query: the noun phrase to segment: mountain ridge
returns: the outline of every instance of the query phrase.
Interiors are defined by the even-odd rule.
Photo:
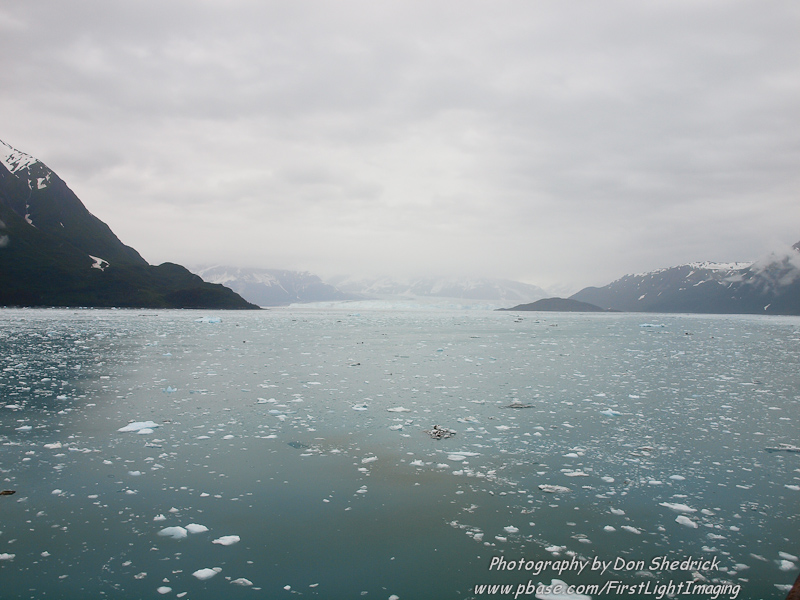
[[[726,263],[696,262],[642,273],[626,275],[602,287],[586,287],[569,298],[609,309],[630,312],[654,312],[677,313],[800,315],[800,241],[789,248],[775,252],[750,263]]]
[[[180,265],[168,263],[156,266],[149,265],[136,250],[122,243],[108,226],[89,211],[61,178],[41,161],[0,140],[0,306],[76,306],[154,308],[256,308],[225,287],[207,283]]]

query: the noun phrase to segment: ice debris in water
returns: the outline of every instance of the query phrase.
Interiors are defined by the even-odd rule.
[[[183,527],[179,526],[171,526],[163,529],[158,532],[158,536],[170,537],[173,539],[182,539],[187,537],[187,529]]]
[[[247,587],[253,585],[252,581],[249,580],[245,578],[238,578],[233,580],[229,583],[236,585]]]
[[[694,528],[698,528],[698,524],[684,515],[680,515],[674,520],[678,523],[687,527]]]
[[[692,513],[697,512],[696,509],[692,508],[685,504],[661,502],[659,505],[670,509],[676,512],[681,513],[685,513],[689,514]]]
[[[437,440],[446,439],[455,436],[456,432],[452,430],[442,427],[436,424],[429,430],[424,431],[433,439]]]
[[[200,569],[192,573],[193,576],[200,580],[205,580],[209,579],[213,577],[223,570],[219,567],[215,567],[213,568],[206,568]]]
[[[225,546],[229,546],[239,542],[241,538],[237,535],[228,535],[226,536],[222,536],[219,538],[215,539],[212,543],[221,545]]]
[[[152,421],[145,421],[143,422],[132,422],[127,425],[122,427],[117,430],[119,432],[127,432],[148,433],[152,433],[153,429],[160,425]]]
[[[219,323],[221,322],[221,318],[217,317],[209,317],[205,316],[207,317],[203,317],[196,319],[195,318],[195,322],[200,323],[205,323],[214,324]]]
[[[570,488],[562,486],[549,484],[541,484],[538,486],[541,491],[548,493],[562,493],[571,492]]]
[[[195,534],[206,532],[210,529],[204,525],[192,523],[186,526],[186,530],[190,533]]]

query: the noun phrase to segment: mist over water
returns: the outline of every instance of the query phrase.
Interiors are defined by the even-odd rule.
[[[0,497],[0,572],[4,598],[237,598],[306,596],[324,598],[471,598],[480,584],[565,581],[570,584],[663,584],[694,579],[694,571],[652,569],[653,558],[716,560],[717,568],[699,572],[709,583],[741,585],[740,598],[782,598],[797,575],[800,532],[800,453],[785,450],[797,444],[800,392],[800,318],[602,314],[518,314],[422,307],[401,310],[331,305],[252,312],[105,310],[0,310],[0,464],[3,488],[16,493]],[[532,561],[624,561],[603,573],[590,570],[489,570],[496,558]],[[434,424],[455,434],[433,440]]]

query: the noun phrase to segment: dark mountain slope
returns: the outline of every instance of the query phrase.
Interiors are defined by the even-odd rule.
[[[90,213],[64,182],[40,161],[16,150],[0,141],[0,306],[78,306],[176,308],[256,308],[224,286],[209,284],[179,265],[168,263],[157,267],[149,265],[134,249],[123,244],[107,225]]]

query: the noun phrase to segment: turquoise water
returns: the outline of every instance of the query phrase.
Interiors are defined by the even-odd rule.
[[[711,588],[693,597],[747,598],[784,598],[800,567],[800,453],[766,450],[800,442],[800,319],[733,316],[522,314],[471,311],[358,309],[346,306],[245,312],[70,310],[0,310],[0,486],[16,493],[0,497],[0,578],[3,598],[291,598],[467,598],[483,596],[481,584],[513,585],[512,594],[497,588],[491,597],[535,597],[534,585],[558,579],[570,584],[608,586],[591,598],[619,597],[623,585],[639,586],[631,597],[656,598],[657,586],[690,581],[698,570]],[[665,570],[660,558],[706,560],[708,569]],[[129,422],[153,422],[152,433],[120,432]],[[436,441],[426,433],[436,424],[456,434]],[[180,540],[158,534],[169,526],[185,528]],[[521,570],[497,570],[500,561],[523,561]],[[605,573],[590,570],[596,560],[611,564]],[[208,529],[191,534],[190,523]]]

